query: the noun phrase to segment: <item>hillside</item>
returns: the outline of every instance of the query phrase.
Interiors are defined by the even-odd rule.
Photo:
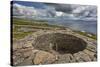
[[[12,65],[30,65],[48,64],[69,63],[82,62],[97,61],[97,44],[96,36],[85,32],[75,31],[71,30],[71,29],[60,26],[54,25],[49,25],[46,21],[30,20],[32,21],[28,20],[15,18],[13,18],[13,28],[12,32],[13,36],[12,53]]]
[[[29,34],[33,34],[32,33],[37,31],[40,30],[66,30],[66,28],[62,26],[54,25],[47,24],[49,23],[47,21],[39,20],[30,20],[22,19],[14,18],[12,19],[13,31],[12,29],[13,35],[14,40],[15,39],[19,39],[23,38]],[[78,31],[72,31],[82,35],[89,37],[93,39],[97,39],[97,36],[93,34],[88,35],[90,34],[89,33]],[[71,29],[70,28],[70,30],[71,30]]]

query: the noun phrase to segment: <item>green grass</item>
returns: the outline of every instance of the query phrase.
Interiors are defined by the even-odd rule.
[[[64,27],[56,25],[51,25],[46,22],[48,21],[44,21],[40,20],[42,21],[38,20],[40,21],[36,20],[27,20],[23,19],[13,18],[13,24],[16,25],[28,25],[37,26],[48,27],[52,27],[56,28],[54,27],[64,28]]]
[[[48,21],[42,21],[38,20],[40,21],[36,20],[28,20],[16,18],[11,19],[13,20],[13,27],[14,25],[13,29],[12,33],[13,31],[13,38],[17,39],[21,39],[28,35],[34,33],[32,31],[24,32],[23,30],[19,31],[18,29],[24,28],[33,29],[40,29],[44,30],[52,28],[60,28],[64,29],[64,27],[55,25],[50,25],[46,22]]]
[[[90,33],[78,31],[74,31],[74,32],[78,32],[77,33],[88,37],[93,39],[97,40],[97,35],[91,34],[92,36],[87,35],[90,34]]]
[[[30,34],[32,34],[32,32],[22,32],[18,33],[13,33],[13,38],[20,39],[21,39]]]
[[[22,28],[19,26],[14,25],[13,32],[18,32],[18,29]]]
[[[56,28],[65,29],[65,27],[56,25],[51,25],[46,22],[48,21],[34,20],[27,20],[23,19],[13,18],[13,27],[14,25],[13,32],[13,38],[19,39],[23,38],[28,35],[34,33],[31,31],[27,32],[19,31],[17,30],[21,28],[36,29],[40,29],[44,30],[52,28]],[[97,36],[93,34],[91,34],[92,36],[87,35],[90,33],[78,31],[73,31],[75,32],[82,35],[86,36],[93,39],[97,40]],[[18,26],[19,25],[21,26]],[[24,25],[25,25],[25,26],[24,27]],[[16,33],[15,34],[15,32],[16,32]],[[18,33],[19,32],[21,33]]]

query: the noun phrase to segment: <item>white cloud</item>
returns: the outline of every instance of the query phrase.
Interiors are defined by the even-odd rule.
[[[80,6],[79,6],[75,9],[73,9],[72,13],[80,13],[86,9],[88,7]]]
[[[64,12],[58,11],[56,11],[56,16],[63,16],[64,14]]]
[[[56,11],[54,7],[52,6],[46,6],[46,8],[44,9],[40,9],[32,7],[26,6],[25,6],[18,4],[14,3],[16,4],[13,4],[13,15],[17,16],[15,15],[22,17],[20,16],[24,17],[22,16],[27,17],[31,17],[32,18],[36,17],[39,18],[37,17],[42,18],[59,17],[65,17],[67,19],[78,20],[82,19],[80,20],[85,20],[83,19],[87,20],[91,20],[94,19],[92,20],[96,19],[97,14],[95,13],[97,13],[96,9],[98,9],[94,6],[95,7],[91,6],[85,6],[75,5],[71,5],[71,11],[72,9],[71,13],[64,12],[60,11]]]
[[[35,12],[35,8],[33,7],[29,7],[21,5],[15,3],[14,5],[13,3],[13,13],[16,14],[21,14],[26,16],[33,15]]]
[[[32,7],[25,6],[17,4],[13,4],[13,13],[14,15],[19,14],[21,14],[25,16],[32,16],[45,17],[52,17],[54,13],[55,16],[55,12],[56,12],[54,8],[48,7],[45,9],[39,9]]]

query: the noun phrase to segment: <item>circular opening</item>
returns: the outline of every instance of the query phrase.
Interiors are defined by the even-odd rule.
[[[84,50],[86,47],[86,42],[83,40],[75,36],[67,34],[55,33],[51,33],[53,34],[47,34],[37,37],[34,44],[33,45],[35,48],[46,51],[55,50],[57,52],[62,53],[60,54],[69,53],[73,53],[71,54]]]

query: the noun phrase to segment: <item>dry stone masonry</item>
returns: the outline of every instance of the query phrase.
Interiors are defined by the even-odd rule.
[[[63,63],[68,63],[79,62],[83,62],[96,61],[97,59],[97,45],[96,40],[94,40],[85,36],[81,35],[70,30],[42,30],[35,32],[31,35],[27,36],[24,38],[17,41],[13,43],[13,52],[12,57],[13,55],[12,61],[13,59],[13,65],[27,65],[34,64],[32,65],[37,64],[35,65],[42,64],[46,64]]]

